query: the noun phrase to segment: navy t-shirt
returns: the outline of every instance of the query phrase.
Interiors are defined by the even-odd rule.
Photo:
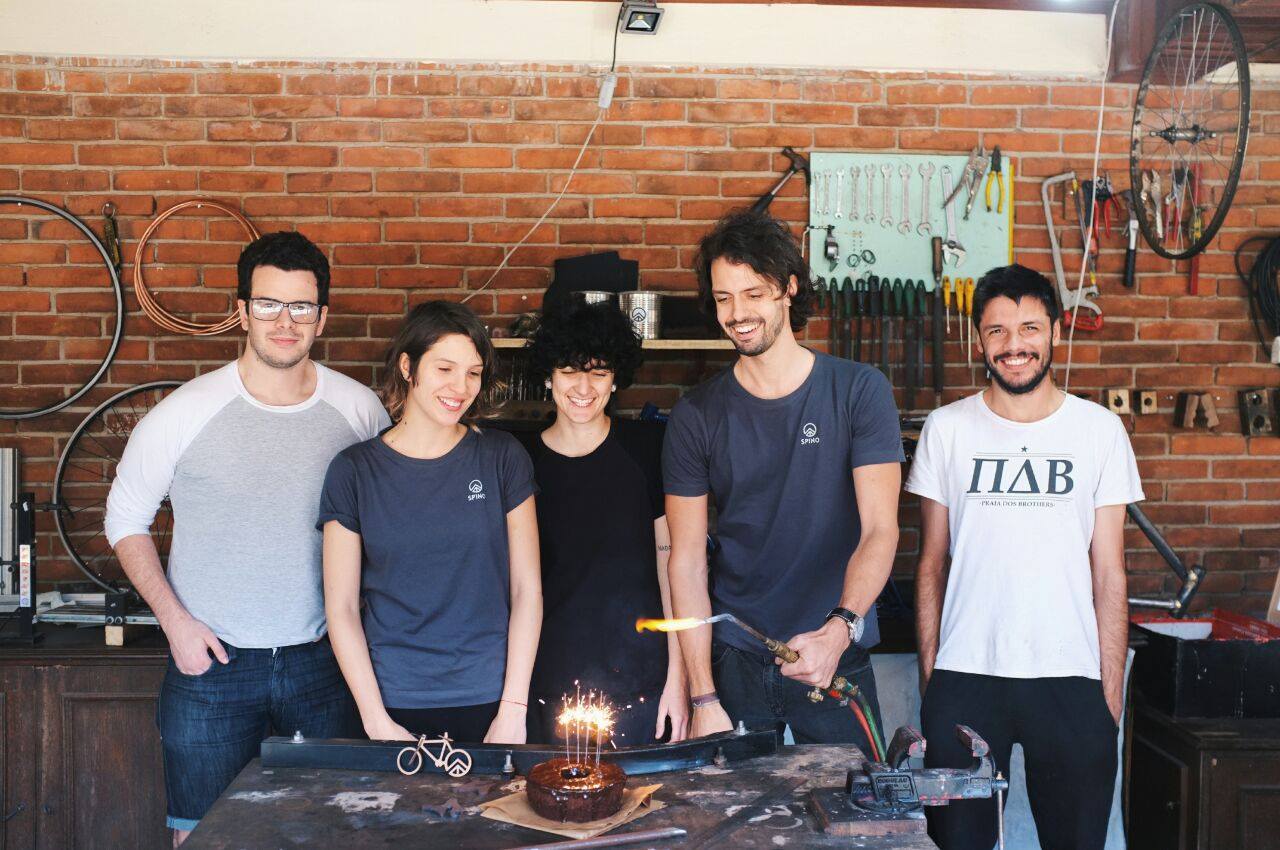
[[[839,603],[848,562],[861,537],[852,470],[860,466],[904,461],[898,414],[887,379],[873,367],[815,352],[815,362],[803,385],[780,399],[760,399],[743,388],[730,367],[690,392],[674,406],[668,423],[663,456],[665,493],[681,497],[711,496],[717,512],[716,536],[719,546],[710,565],[712,613],[730,612],[771,637],[784,641],[822,626],[829,611]],[[738,628],[718,622],[714,635],[722,642],[763,656],[769,653]],[[873,607],[859,646],[870,649],[880,637]]]
[[[387,446],[379,436],[343,450],[330,464],[322,492],[318,528],[333,519],[362,537],[361,589],[363,624],[372,663],[385,705],[390,708],[441,708],[482,704],[500,699],[506,662],[510,579],[506,514],[535,493],[532,464],[526,452],[509,433],[471,430],[443,457],[432,459],[412,459]]]

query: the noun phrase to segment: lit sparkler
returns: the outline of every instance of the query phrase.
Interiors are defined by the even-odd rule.
[[[570,698],[566,695],[562,697],[562,711],[557,719],[557,724],[564,728],[566,747],[566,760],[575,763],[588,763],[592,761],[593,738],[594,742],[594,761],[598,766],[604,741],[611,737],[615,720],[613,707],[604,695],[589,691],[584,699],[579,685],[575,697]]]

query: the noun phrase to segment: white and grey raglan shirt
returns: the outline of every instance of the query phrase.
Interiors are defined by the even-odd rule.
[[[235,361],[176,389],[141,420],[132,432],[107,499],[106,534],[112,546],[130,535],[148,534],[159,506],[167,496],[174,511],[167,577],[182,605],[226,643],[242,648],[282,647],[314,641],[325,633],[321,555],[322,537],[315,527],[323,481],[331,459],[347,446],[372,438],[391,422],[371,389],[316,362],[317,383],[311,398],[292,406],[270,406],[255,400],[243,386]]]

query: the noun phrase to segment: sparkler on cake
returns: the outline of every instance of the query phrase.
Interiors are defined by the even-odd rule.
[[[579,822],[598,820],[613,815],[622,805],[626,779],[626,773],[615,764],[601,760],[602,748],[613,731],[614,711],[604,695],[590,691],[584,699],[580,688],[573,698],[563,697],[558,723],[565,736],[565,757],[552,759],[534,766],[527,777],[526,792],[531,807],[540,815],[551,820]]]

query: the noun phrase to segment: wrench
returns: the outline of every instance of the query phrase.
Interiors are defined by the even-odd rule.
[[[842,209],[842,202],[844,175],[843,170],[838,170],[836,174],[837,178],[836,199],[836,208],[834,218],[839,219],[843,218]]]
[[[858,189],[859,177],[861,170],[858,166],[852,166],[850,170],[851,194],[851,205],[849,217],[850,220],[859,220],[858,194]]]
[[[893,224],[890,211],[890,176],[893,170],[890,164],[886,163],[881,165],[880,170],[882,177],[882,187],[883,191],[882,200],[881,226],[885,228],[891,228]]]
[[[927,236],[931,234],[931,227],[929,221],[930,208],[929,201],[931,179],[936,167],[930,162],[926,162],[919,167],[919,172],[922,178],[922,187],[921,220],[917,227],[917,232],[921,235]]]
[[[901,219],[898,226],[899,233],[906,234],[911,231],[911,224],[909,220],[909,180],[912,168],[905,163],[900,166],[899,171],[901,182],[902,201],[901,206]]]
[[[865,221],[869,224],[875,221],[874,191],[875,173],[876,170],[874,164],[869,164],[865,168],[867,187],[866,199],[867,211],[864,217]]]
[[[963,247],[958,241],[953,204],[954,200],[952,188],[952,171],[950,167],[944,165],[941,170],[943,191],[951,199],[946,202],[945,207],[947,226],[947,237],[943,244],[943,250],[946,261],[957,268],[963,264],[965,257],[965,251]]]

